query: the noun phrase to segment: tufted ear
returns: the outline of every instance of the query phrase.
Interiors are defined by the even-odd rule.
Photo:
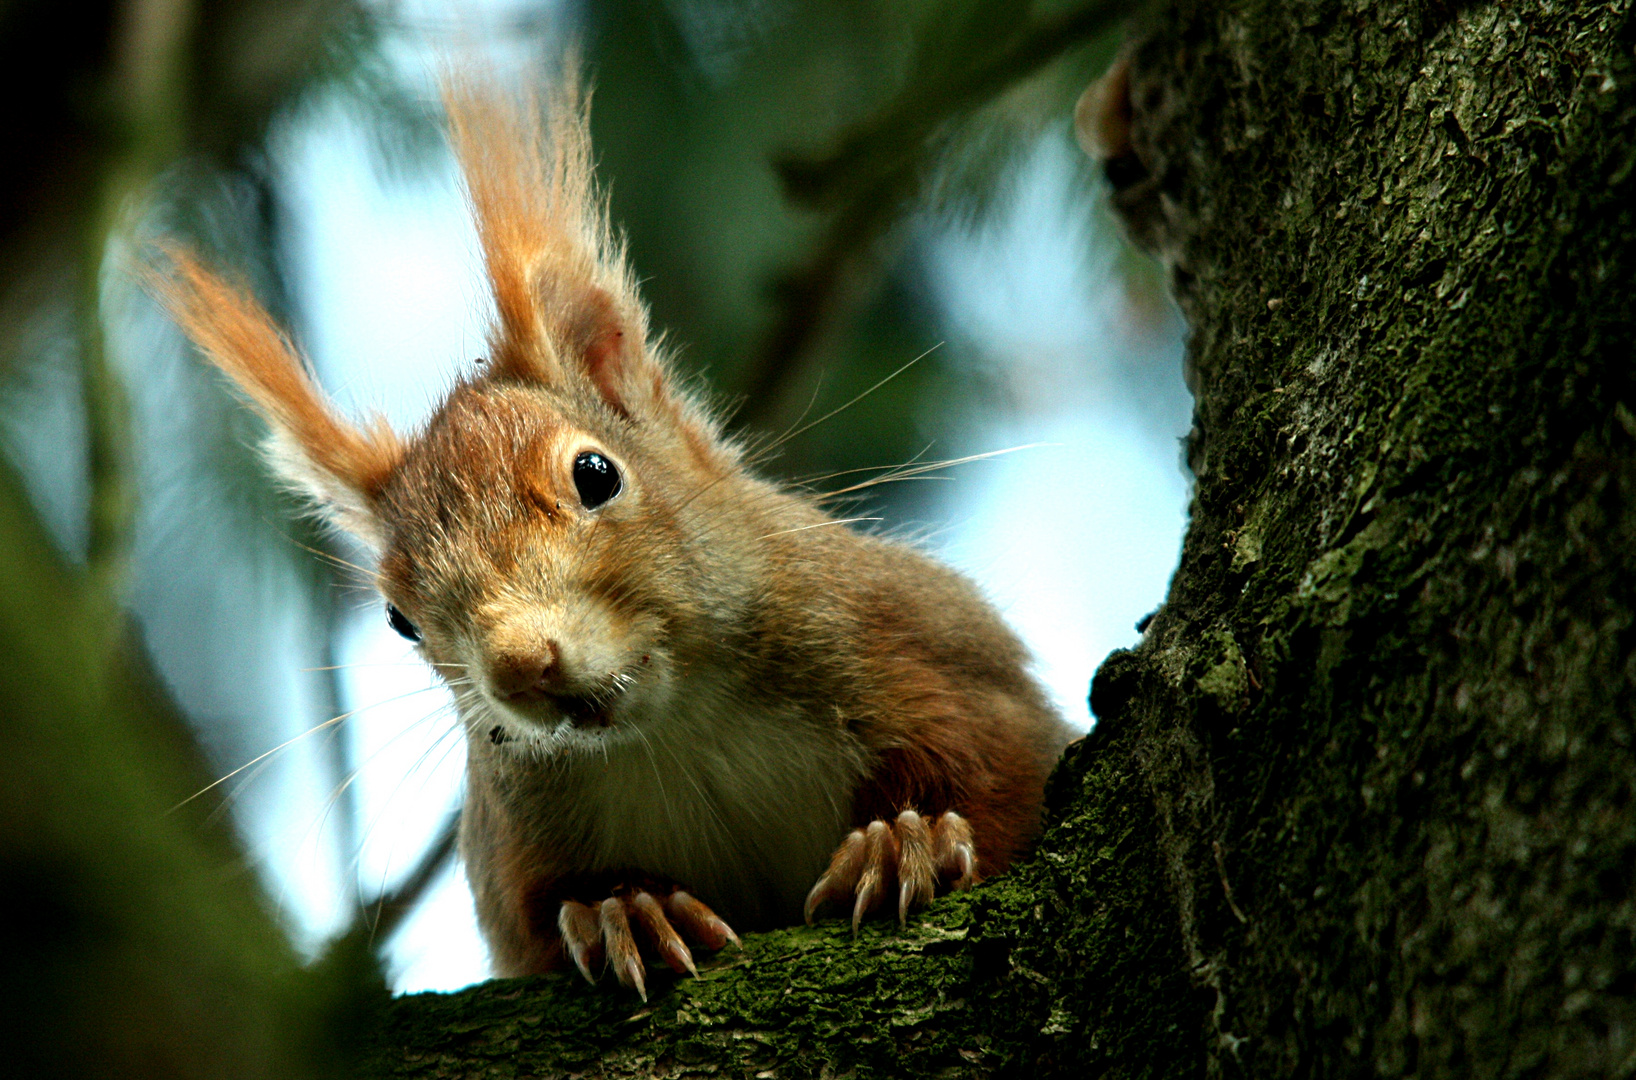
[[[543,100],[514,98],[455,74],[444,78],[444,97],[454,149],[460,162],[498,315],[490,340],[492,370],[503,377],[538,382],[561,389],[588,388],[622,416],[638,414],[667,394],[664,370],[647,347],[647,318],[621,247],[608,224],[605,202],[596,189],[589,142],[587,100],[581,89],[576,63],[570,57],[560,90]]]
[[[317,503],[326,516],[377,551],[385,540],[376,508],[380,493],[401,459],[402,444],[381,418],[375,417],[366,428],[359,428],[340,415],[316,384],[307,367],[264,309],[254,300],[207,270],[187,250],[166,248],[171,273],[156,270],[148,276],[151,288],[202,353],[246,394],[272,430],[266,452],[279,478]]]

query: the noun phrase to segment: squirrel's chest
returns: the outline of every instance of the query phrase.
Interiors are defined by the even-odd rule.
[[[850,825],[853,796],[869,764],[859,746],[841,731],[823,729],[796,718],[748,714],[725,703],[706,716],[678,716],[608,748],[607,758],[585,757],[574,764],[578,801],[568,840],[587,871],[634,870],[669,878],[693,892],[735,926],[749,929],[799,920],[802,901]]]

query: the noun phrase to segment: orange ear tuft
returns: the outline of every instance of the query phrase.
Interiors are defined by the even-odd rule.
[[[445,77],[444,94],[454,148],[462,168],[499,317],[490,344],[493,369],[502,376],[561,386],[587,382],[614,410],[627,414],[649,391],[653,380],[636,378],[640,369],[655,366],[645,353],[646,316],[620,246],[615,242],[595,182],[589,142],[587,107],[574,58],[570,58],[559,90],[542,103],[529,97],[518,100],[454,74]]]
[[[152,272],[148,282],[169,312],[202,352],[250,398],[281,440],[290,442],[316,477],[303,474],[292,477],[324,499],[367,504],[378,495],[402,456],[402,445],[392,431],[378,418],[364,431],[342,418],[319,389],[302,360],[260,304],[203,267],[190,252],[169,245],[163,249],[175,273]]]

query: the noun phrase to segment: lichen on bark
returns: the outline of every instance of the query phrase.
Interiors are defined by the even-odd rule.
[[[1146,177],[1115,197],[1137,237],[1167,259],[1192,330],[1187,362],[1198,405],[1189,456],[1197,478],[1189,535],[1169,596],[1136,649],[1107,659],[1092,690],[1098,728],[1069,752],[1052,782],[1047,832],[1033,860],[969,895],[942,900],[906,931],[871,925],[854,944],[836,925],[762,935],[697,980],[663,988],[648,1007],[559,978],[399,1000],[378,1045],[377,1071],[393,1076],[608,1075],[1602,1075],[1636,1070],[1636,732],[1636,514],[1636,401],[1632,401],[1633,240],[1636,236],[1636,36],[1629,3],[1243,2],[1162,5],[1142,18],[1132,64],[1135,147]]]

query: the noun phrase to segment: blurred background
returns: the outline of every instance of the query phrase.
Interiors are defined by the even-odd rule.
[[[309,957],[384,895],[393,901],[376,937],[397,989],[451,989],[486,976],[485,959],[460,871],[442,841],[459,802],[464,755],[445,694],[386,623],[360,551],[314,528],[257,463],[258,424],[168,324],[139,283],[156,239],[182,239],[252,284],[348,410],[378,409],[405,430],[423,420],[453,376],[482,354],[487,301],[458,179],[443,139],[435,82],[442,64],[475,64],[527,85],[549,81],[574,41],[595,84],[593,132],[602,178],[653,312],[686,369],[750,439],[770,438],[860,399],[786,443],[768,470],[828,492],[908,463],[994,455],[859,492],[847,514],[922,545],[975,578],[1025,637],[1063,714],[1083,728],[1090,675],[1107,652],[1137,640],[1136,622],[1161,602],[1179,549],[1188,491],[1178,446],[1191,410],[1181,373],[1181,326],[1156,269],[1128,252],[1105,210],[1101,179],[1072,141],[1072,102],[1113,56],[1120,4],[989,0],[565,0],[146,2],[76,7],[19,3],[0,9],[0,42],[33,62],[3,72],[21,166],[0,179],[0,455],[27,497],[3,512],[36,516],[75,580],[118,600],[156,677],[152,693],[183,718],[203,757],[200,805],[235,834],[283,929]],[[0,549],[0,574],[28,573],[21,556]]]

